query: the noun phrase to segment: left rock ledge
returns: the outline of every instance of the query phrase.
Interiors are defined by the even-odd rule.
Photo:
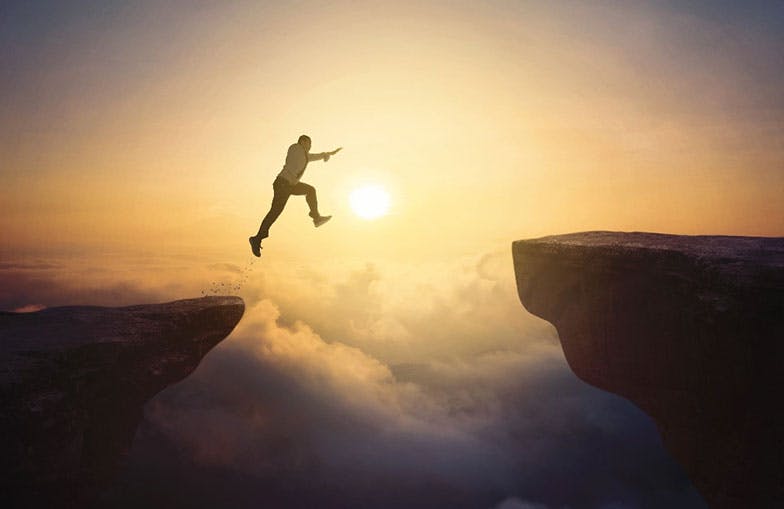
[[[244,301],[238,297],[206,297],[166,303],[115,308],[88,306],[56,307],[32,313],[0,313],[0,441],[3,445],[0,457],[0,489],[13,506],[75,506],[88,502],[112,477],[131,444],[146,401],[168,386],[188,376],[211,349],[231,333],[244,313]]]

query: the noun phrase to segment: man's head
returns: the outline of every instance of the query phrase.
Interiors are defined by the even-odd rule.
[[[304,147],[307,153],[310,150],[311,146],[311,139],[309,136],[305,135],[301,135],[298,140],[298,143]]]

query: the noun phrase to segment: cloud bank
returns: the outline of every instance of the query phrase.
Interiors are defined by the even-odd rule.
[[[581,383],[567,368],[553,327],[525,312],[517,298],[509,254],[505,251],[429,265],[355,264],[304,266],[198,263],[167,259],[135,264],[126,274],[95,262],[7,263],[0,268],[4,291],[0,300],[5,309],[76,302],[113,305],[165,300],[238,286],[248,308],[236,331],[207,356],[193,375],[150,400],[123,474],[101,500],[104,507],[172,506],[191,507],[403,507],[510,508],[705,507],[679,468],[665,453],[651,421],[627,402]]]
[[[245,265],[236,263],[194,265],[172,260],[138,265],[126,280],[110,269],[92,272],[63,263],[54,268],[13,264],[0,269],[4,281],[18,281],[26,291],[4,293],[3,306],[52,305],[92,296],[92,303],[121,304],[170,299],[239,285],[248,309],[238,328],[211,353],[191,376],[150,401],[123,473],[101,502],[106,508],[171,505],[187,507],[471,507],[584,508],[705,507],[678,466],[665,453],[651,421],[627,402],[581,383],[567,368],[552,326],[527,314],[517,300],[509,254],[500,252],[415,268],[385,264],[355,264],[308,266]]]

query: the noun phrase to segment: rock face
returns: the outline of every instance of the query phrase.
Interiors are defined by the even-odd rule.
[[[630,399],[655,420],[668,450],[680,462],[711,508],[755,507],[760,508],[784,507],[784,330],[784,238],[694,237],[640,233],[587,232],[513,242],[513,255],[520,302],[532,313],[556,325],[567,361],[577,376],[590,384]]]
[[[2,448],[0,480],[4,503],[19,507],[42,506],[75,506],[87,503],[100,487],[109,481],[131,443],[146,401],[166,387],[184,378],[195,369],[204,355],[231,332],[244,313],[244,303],[239,297],[208,297],[160,304],[113,308],[91,307],[58,307],[31,313],[0,313],[0,398],[2,402],[0,424]]]

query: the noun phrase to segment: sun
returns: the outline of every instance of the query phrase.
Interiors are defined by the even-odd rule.
[[[381,186],[375,185],[368,185],[356,189],[352,191],[349,198],[351,207],[355,214],[364,219],[370,220],[379,218],[387,214],[389,209],[390,202],[389,195]]]

